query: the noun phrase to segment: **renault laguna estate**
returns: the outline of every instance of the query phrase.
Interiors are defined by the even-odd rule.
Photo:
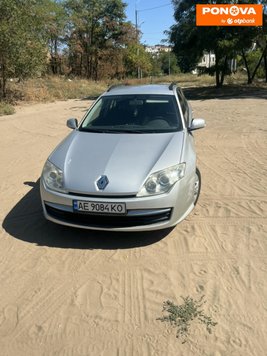
[[[44,166],[40,182],[42,204],[45,217],[52,222],[74,227],[102,230],[131,231],[140,231],[162,229],[174,226],[183,220],[193,209],[198,199],[201,186],[201,176],[196,164],[196,155],[192,131],[205,127],[204,119],[193,119],[191,109],[181,89],[174,83],[168,85],[112,86],[96,100],[78,125],[77,119],[68,119],[67,126],[73,130],[49,156]]]

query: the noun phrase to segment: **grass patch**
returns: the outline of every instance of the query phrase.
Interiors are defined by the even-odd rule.
[[[21,100],[29,102],[49,102],[57,100],[63,100],[80,98],[89,97],[94,97],[99,95],[107,88],[107,84],[105,82],[101,82],[97,83],[92,81],[81,79],[70,79],[63,77],[46,77],[44,78],[32,79],[19,83],[12,83],[11,89],[15,94],[17,100]]]
[[[15,80],[9,83],[9,93],[11,101],[42,102],[49,102],[57,100],[62,100],[82,98],[86,97],[91,98],[97,97],[111,85],[121,83],[126,83],[131,85],[146,84],[169,83],[175,81],[182,87],[191,87],[214,86],[214,77],[207,75],[196,76],[190,73],[185,74],[181,73],[176,75],[156,77],[148,77],[140,79],[111,80],[95,82],[90,80],[75,78],[71,79],[61,76],[49,76],[41,78],[31,79],[17,83]],[[237,76],[225,79],[232,83],[234,82],[238,84],[245,81],[245,76]]]
[[[15,109],[14,108],[11,104],[4,102],[0,102],[0,116],[7,115],[11,115],[15,113]]]
[[[30,103],[37,102],[52,102],[56,100],[79,99],[85,98],[92,99],[97,97],[111,85],[120,83],[132,85],[145,84],[154,84],[176,82],[183,88],[202,88],[204,89],[208,87],[213,88],[216,92],[214,77],[205,74],[200,76],[189,73],[180,73],[176,75],[155,77],[149,77],[138,79],[110,80],[94,82],[90,80],[75,78],[70,78],[62,76],[48,76],[40,78],[31,79],[19,82],[14,79],[8,83],[7,101],[0,104],[0,115],[6,115],[14,113],[14,107],[7,103],[17,104],[22,101]],[[238,73],[225,77],[225,87],[236,85],[237,86],[243,86],[246,82],[246,75],[243,73]],[[255,83],[252,88],[267,88],[265,83]]]
[[[181,87],[194,86],[210,85],[214,85],[214,78],[208,75],[197,76],[190,73],[180,73],[176,75],[164,76],[154,77],[152,76],[140,79],[128,79],[124,81],[122,81],[131,85],[146,84],[155,84],[166,83],[177,82]]]
[[[124,81],[131,85],[144,84],[148,84],[152,83],[155,84],[160,83],[164,83],[177,82],[177,84],[183,88],[190,87],[196,87],[215,86],[215,77],[207,74],[198,75],[190,73],[180,73],[175,75],[155,77],[150,77],[139,79],[131,79]],[[247,76],[243,73],[239,72],[225,77],[225,84],[226,86],[230,84],[243,85],[247,83]]]
[[[170,301],[163,302],[163,312],[168,314],[162,317],[157,319],[158,320],[169,323],[171,326],[176,328],[176,337],[181,339],[182,343],[185,343],[190,333],[191,324],[196,321],[206,327],[207,332],[211,334],[212,330],[212,327],[216,326],[217,323],[213,321],[211,317],[206,315],[202,309],[202,307],[206,302],[203,295],[199,300],[195,300],[189,296],[185,297],[187,298],[181,297],[183,300],[183,304],[177,305]]]

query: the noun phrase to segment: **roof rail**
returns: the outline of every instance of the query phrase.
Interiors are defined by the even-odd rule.
[[[126,83],[125,84],[121,83],[119,84],[115,84],[110,86],[107,90],[108,93],[110,91],[117,87],[130,85]]]
[[[174,88],[177,84],[177,82],[172,82],[169,86],[169,90],[173,90]]]

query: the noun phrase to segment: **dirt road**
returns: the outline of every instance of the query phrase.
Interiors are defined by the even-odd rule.
[[[188,218],[169,233],[112,234],[66,228],[46,222],[42,216],[38,190],[38,181],[45,159],[54,147],[70,131],[64,124],[68,117],[81,117],[90,102],[76,100],[20,107],[15,115],[0,118],[0,218],[2,222],[0,233],[0,354],[11,356],[30,355],[151,356],[203,355],[226,356],[264,356],[267,352],[266,325],[267,302],[267,129],[267,97],[245,95],[238,99],[230,97],[200,99],[191,101],[196,117],[204,117],[208,123],[206,129],[195,133],[200,169],[202,173],[202,191],[198,205]],[[167,299],[180,303],[180,295],[198,298],[204,294],[207,301],[203,310],[219,323],[210,336],[200,324],[192,324],[191,335],[185,345],[175,338],[175,331],[155,319],[161,316],[162,304]]]

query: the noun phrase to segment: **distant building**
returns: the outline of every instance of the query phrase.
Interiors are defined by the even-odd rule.
[[[210,52],[208,53],[206,52],[205,51],[201,60],[198,64],[197,67],[204,68],[209,68],[215,65],[215,62],[216,58],[214,53]]]
[[[216,57],[214,53],[212,52],[204,52],[202,57],[201,59],[194,70],[191,72],[194,74],[199,74],[205,72],[207,68],[208,69],[214,66],[215,64]]]
[[[167,53],[172,51],[172,47],[171,46],[161,45],[156,45],[152,46],[145,46],[145,51],[155,56],[156,56],[163,52],[167,52]]]
[[[192,72],[194,74],[198,74],[202,73],[207,72],[208,69],[215,66],[216,58],[215,54],[212,52],[204,52],[202,57],[200,61]],[[231,73],[235,73],[237,70],[237,62],[236,58],[230,58],[232,59],[228,59],[227,63],[228,69],[230,72]]]

